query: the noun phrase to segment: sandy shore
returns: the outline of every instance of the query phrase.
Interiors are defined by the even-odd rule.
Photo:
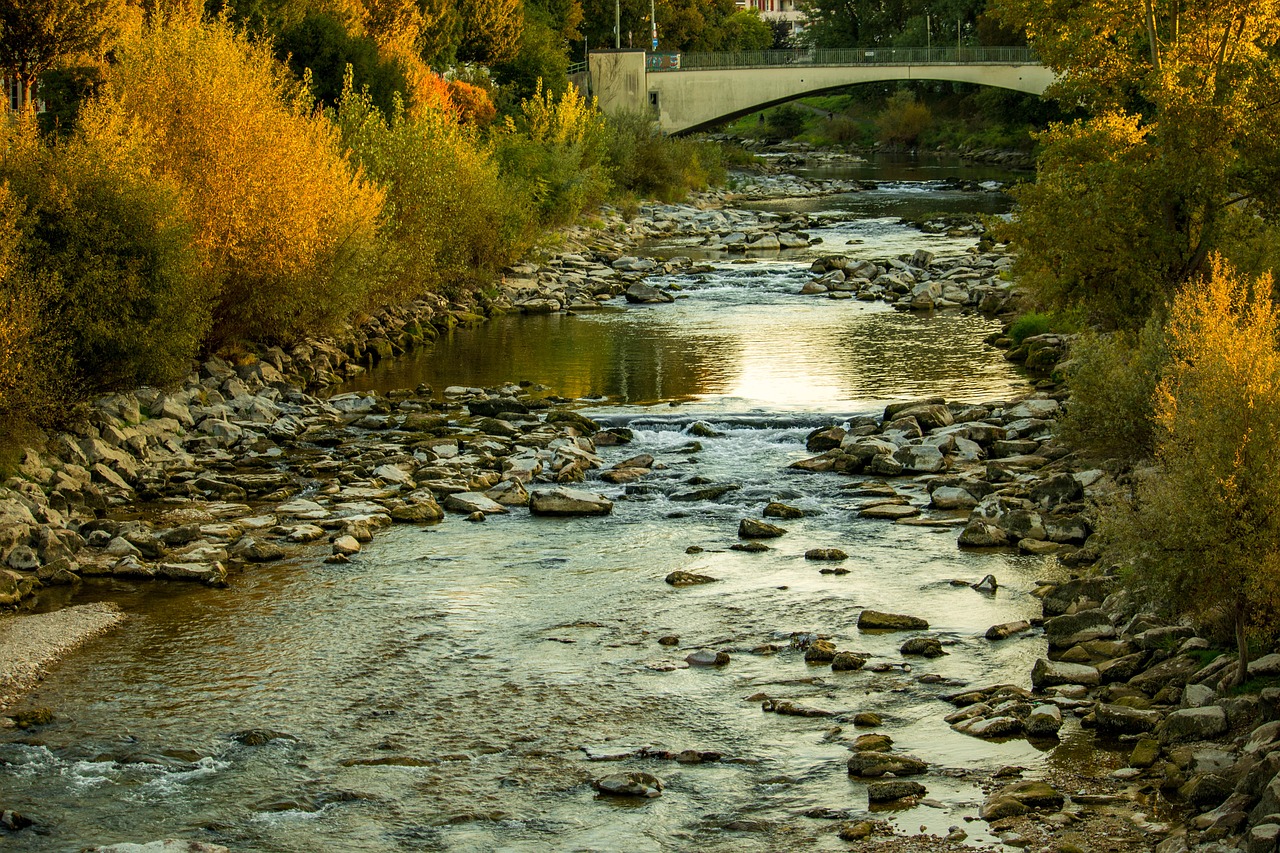
[[[114,627],[126,618],[113,603],[92,603],[47,613],[0,617],[0,711],[7,709],[44,677],[49,668],[87,640]]]

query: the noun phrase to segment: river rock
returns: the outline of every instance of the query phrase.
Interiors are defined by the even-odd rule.
[[[861,669],[866,663],[868,658],[864,655],[848,651],[839,651],[831,658],[831,667],[833,671],[856,671]]]
[[[665,582],[673,586],[679,587],[705,584],[714,582],[718,579],[709,576],[683,571],[673,571],[666,576]]]
[[[979,502],[970,492],[963,488],[944,486],[933,490],[930,496],[930,506],[939,510],[964,510],[971,509],[977,506]]]
[[[361,551],[361,546],[355,537],[348,535],[343,535],[335,539],[332,544],[332,552],[337,555],[350,556],[357,554]]]
[[[987,800],[980,811],[980,817],[988,822],[1025,813],[1031,810],[1045,809],[1054,810],[1060,809],[1064,802],[1064,796],[1044,782],[1028,780],[1012,784],[993,793]]]
[[[664,785],[659,778],[649,773],[634,771],[633,772],[613,774],[592,781],[592,787],[604,795],[647,798],[655,798],[661,795]]]
[[[1095,708],[1095,725],[1098,731],[1105,734],[1140,734],[1154,730],[1162,718],[1160,712],[1152,710],[1142,710],[1114,704],[1100,703]]]
[[[891,631],[914,630],[927,630],[929,626],[927,621],[921,618],[907,615],[888,613],[869,609],[865,609],[860,613],[857,625],[860,630],[880,630]]]
[[[624,296],[627,302],[635,304],[662,304],[675,302],[675,298],[672,294],[652,286],[637,282],[633,284],[625,291]]]
[[[1228,728],[1228,718],[1223,708],[1216,706],[1189,708],[1175,711],[1166,717],[1160,732],[1162,742],[1167,743],[1208,740],[1224,733]]]
[[[1152,667],[1130,679],[1129,685],[1150,695],[1154,695],[1167,686],[1180,687],[1202,668],[1199,659],[1189,655],[1178,655]]]
[[[478,512],[488,515],[493,514],[506,514],[509,510],[486,495],[479,492],[464,492],[447,495],[444,502],[445,508],[455,512],[467,514]]]
[[[530,495],[530,510],[534,515],[563,517],[564,516],[588,516],[607,515],[612,512],[613,502],[600,495],[580,490],[565,488],[534,490]]]
[[[895,521],[918,516],[922,513],[919,508],[910,505],[883,503],[864,508],[858,512],[858,516],[864,518]]]
[[[1051,648],[1066,648],[1095,639],[1115,637],[1116,630],[1106,613],[1100,609],[1092,609],[1050,618],[1045,621],[1044,629]]]
[[[898,777],[923,774],[927,769],[927,763],[909,755],[894,755],[878,751],[855,751],[847,761],[847,770],[849,775],[864,778],[880,777],[889,772]]]
[[[998,739],[1014,737],[1020,735],[1024,729],[1024,722],[1017,717],[1008,715],[1000,715],[986,718],[975,717],[952,724],[952,728],[970,736],[986,739]]]
[[[1031,626],[1030,622],[1023,620],[1016,621],[992,626],[985,632],[985,638],[989,640],[996,641],[1007,639],[1017,634],[1030,630]]]
[[[256,563],[270,562],[282,559],[287,555],[284,549],[274,543],[249,536],[245,536],[234,545],[231,551],[231,556],[239,560]]]
[[[1040,658],[1034,663],[1031,676],[1033,685],[1038,689],[1060,685],[1075,684],[1094,686],[1100,683],[1098,670],[1090,665],[1068,663]]]
[[[755,539],[780,537],[786,533],[786,529],[768,523],[760,520],[749,518],[740,519],[738,531],[738,537]]]
[[[806,551],[804,555],[805,559],[817,561],[842,561],[847,559],[848,555],[842,550],[835,548],[813,548]]]
[[[909,797],[921,797],[927,793],[927,789],[921,784],[912,780],[894,779],[871,782],[867,785],[869,803],[880,803],[891,802]]]
[[[917,655],[929,658],[939,657],[946,654],[942,647],[941,643],[936,637],[914,637],[905,642],[900,648],[900,653],[904,655]]]
[[[692,666],[709,667],[718,667],[727,665],[730,661],[730,656],[727,652],[702,649],[694,652],[686,656],[686,662]]]
[[[1029,737],[1046,738],[1056,736],[1062,725],[1062,717],[1060,709],[1056,705],[1050,704],[1036,705],[1027,717],[1025,723],[1026,732]]]
[[[484,493],[486,497],[503,506],[528,506],[530,499],[529,493],[518,479],[513,478],[502,481]]]
[[[763,510],[762,515],[767,518],[794,519],[803,518],[805,514],[802,510],[779,502],[770,502]]]
[[[939,448],[928,444],[906,446],[899,448],[894,454],[894,459],[902,464],[904,472],[917,473],[936,473],[942,471],[946,466],[946,459]]]

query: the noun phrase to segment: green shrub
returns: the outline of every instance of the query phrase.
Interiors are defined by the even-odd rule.
[[[766,126],[770,134],[777,137],[789,139],[797,136],[804,131],[809,114],[803,109],[793,104],[788,103],[773,109],[767,115]]]
[[[706,189],[709,185],[721,183],[725,177],[722,148],[717,144],[691,139],[662,136],[649,118],[641,114],[630,113],[610,116],[607,156],[614,186],[625,193],[671,202],[683,199],[689,192]]]
[[[388,121],[374,105],[367,92],[354,92],[348,88],[334,117],[355,163],[386,189],[386,213],[381,232],[384,272],[390,298],[407,298],[432,290],[456,294],[470,287],[492,283],[501,267],[514,261],[531,246],[533,233],[527,198],[505,186],[492,153],[471,128],[459,126],[446,114],[427,112],[410,119],[398,105]]]
[[[1015,346],[1020,344],[1027,338],[1047,333],[1054,330],[1055,318],[1048,313],[1030,312],[1018,317],[1009,328],[1008,334]]]
[[[1060,423],[1061,434],[1068,443],[1099,456],[1134,461],[1149,457],[1153,450],[1154,394],[1168,359],[1165,337],[1159,322],[1152,318],[1139,333],[1082,334],[1073,346],[1066,372],[1071,397],[1066,413]]]
[[[29,120],[8,132],[0,162],[0,175],[21,204],[16,245],[7,251],[12,269],[5,277],[4,303],[33,330],[39,348],[29,345],[23,367],[40,384],[44,400],[52,404],[84,394],[143,384],[168,384],[184,376],[209,324],[207,280],[174,189],[147,172],[135,128],[97,125],[55,146],[42,143]],[[13,218],[14,206],[4,210],[5,218]]]
[[[563,95],[557,96],[538,87],[533,96],[522,101],[519,116],[507,118],[505,128],[497,137],[496,151],[504,178],[532,199],[539,224],[548,227],[559,227],[574,221],[581,212],[602,202],[609,186],[606,163],[607,135],[603,116],[571,84]]]

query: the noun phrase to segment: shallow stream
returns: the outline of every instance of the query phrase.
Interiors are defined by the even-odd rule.
[[[438,526],[391,528],[345,567],[308,562],[247,570],[227,590],[117,582],[86,585],[80,600],[110,598],[132,615],[128,626],[63,662],[28,702],[53,707],[58,720],[35,735],[0,733],[0,805],[35,817],[43,828],[27,850],[62,851],[93,844],[176,837],[222,843],[237,851],[571,850],[606,851],[847,849],[821,808],[853,818],[869,814],[865,785],[845,774],[852,723],[763,713],[757,693],[835,712],[876,711],[896,746],[931,763],[923,804],[875,812],[909,832],[964,826],[973,844],[992,840],[974,814],[983,799],[975,777],[1010,763],[1035,768],[1044,755],[1024,740],[988,743],[950,731],[940,697],[960,684],[1025,683],[1044,640],[1033,636],[992,644],[980,636],[991,625],[1039,614],[1030,591],[1048,569],[1039,558],[958,551],[955,526],[909,526],[857,518],[848,478],[787,472],[812,428],[879,411],[886,401],[928,396],[976,402],[1010,397],[1028,385],[983,339],[995,328],[977,316],[905,316],[878,305],[795,296],[813,254],[837,250],[875,259],[924,246],[942,254],[966,249],[970,239],[923,236],[896,223],[895,204],[915,204],[930,186],[906,181],[852,197],[805,201],[822,210],[850,210],[873,203],[880,214],[819,229],[824,245],[744,265],[720,258],[713,273],[678,278],[684,298],[671,305],[570,316],[510,318],[455,333],[431,351],[381,369],[363,387],[488,386],[526,378],[567,396],[592,397],[588,413],[637,431],[634,445],[601,449],[609,463],[646,452],[667,466],[636,487],[591,484],[617,501],[609,519],[540,520],[519,512],[471,525],[454,515]],[[854,622],[864,606],[925,617],[950,654],[905,660],[896,650],[910,634],[860,634]],[[806,511],[766,553],[731,552],[739,518],[758,515],[771,499]],[[808,633],[830,634],[838,647],[872,655],[867,670],[844,673],[805,663],[792,638]],[[636,802],[596,796],[590,779],[632,769],[653,773],[667,786],[661,798]],[[679,504],[643,487],[645,481],[692,478],[740,486],[714,501]],[[848,575],[824,574],[802,555],[813,546],[844,549]],[[643,747],[720,753],[722,760],[692,764],[631,755]],[[729,650],[732,662],[719,670],[685,666],[684,657],[699,648]],[[937,209],[992,205],[986,194],[938,192]],[[662,581],[674,569],[712,575],[718,583],[676,590]],[[989,574],[1001,582],[995,596],[948,583]],[[720,435],[692,440],[686,428],[707,420]]]

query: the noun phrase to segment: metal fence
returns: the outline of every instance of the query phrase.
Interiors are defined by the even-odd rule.
[[[1039,60],[1028,47],[1007,47],[963,46],[958,47],[908,48],[865,48],[689,53],[681,54],[675,63],[648,66],[650,71],[698,70],[801,66],[908,65],[966,65],[981,64],[1014,65],[1038,64]]]

